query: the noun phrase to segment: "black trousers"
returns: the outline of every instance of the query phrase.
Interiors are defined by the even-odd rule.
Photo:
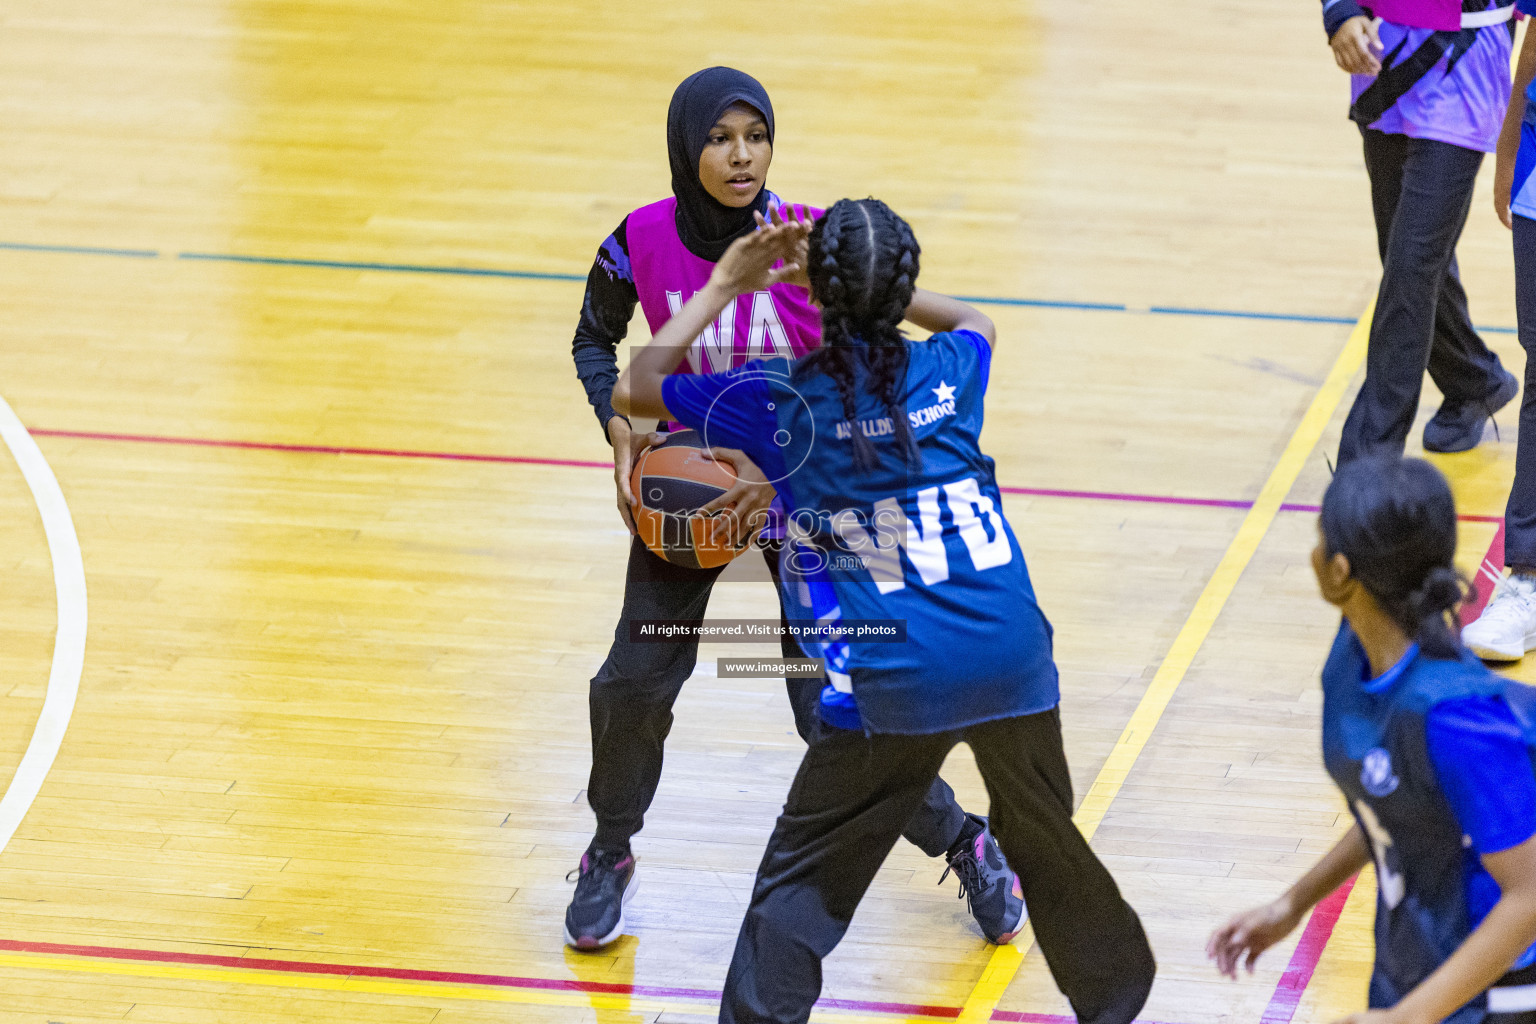
[[[1345,423],[1339,451],[1340,464],[1371,453],[1402,454],[1417,410],[1425,369],[1449,403],[1481,401],[1502,382],[1502,367],[1472,326],[1453,253],[1469,212],[1475,178],[1484,154],[1447,143],[1361,129],[1383,271],[1370,332],[1365,380]]]
[[[672,708],[697,659],[697,642],[630,643],[630,621],[664,619],[696,621],[703,618],[711,590],[722,569],[690,570],[664,561],[635,539],[629,557],[623,608],[609,655],[591,682],[589,697],[593,758],[587,797],[597,819],[596,844],[610,848],[624,848],[640,829],[661,777],[664,742],[673,722]],[[943,856],[961,832],[965,816],[948,784],[936,777],[910,812],[903,835],[930,856]],[[819,721],[820,678],[786,679],[797,730],[808,741]],[[776,589],[779,580],[776,548],[764,550]],[[781,645],[785,657],[804,656],[796,641],[786,636]]]
[[[720,1016],[721,1024],[802,1024],[821,990],[821,962],[842,938],[860,900],[914,808],[919,805],[948,752],[960,741],[969,744],[989,793],[992,831],[1018,876],[1034,932],[1054,978],[1082,1024],[1128,1024],[1143,1006],[1155,973],[1155,961],[1138,918],[1072,821],[1072,792],[1057,710],[995,721],[952,732],[926,736],[870,735],[822,726],[807,751],[761,863],[724,988]]]
[[[1536,569],[1536,220],[1516,215],[1513,219],[1513,237],[1518,330],[1520,343],[1526,354],[1525,379],[1520,412],[1515,476],[1506,510],[1505,564]]]

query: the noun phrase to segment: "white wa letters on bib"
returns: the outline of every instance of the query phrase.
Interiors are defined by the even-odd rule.
[[[699,374],[724,372],[732,368],[735,348],[735,326],[737,301],[732,301],[725,306],[717,320],[705,327],[685,355],[692,372]],[[787,336],[769,291],[759,291],[752,294],[747,350],[744,359],[748,361],[776,355],[791,355],[791,350]],[[666,296],[671,315],[676,316],[685,304],[682,292],[668,290]]]

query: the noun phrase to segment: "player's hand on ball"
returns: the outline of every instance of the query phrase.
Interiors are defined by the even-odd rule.
[[[709,283],[731,295],[764,290],[774,284],[804,276],[804,266],[796,260],[797,253],[810,232],[811,222],[794,216],[788,220],[767,221],[759,214],[754,214],[759,229],[735,240],[716,264]]]
[[[646,448],[658,444],[664,439],[664,435],[654,432],[646,434],[632,432],[629,422],[617,414],[608,421],[608,437],[613,448],[617,497],[617,505],[624,523],[632,536],[637,532],[631,509],[636,499],[631,490],[630,479],[635,457]]]
[[[706,514],[719,513],[711,527],[711,542],[738,548],[750,541],[766,524],[766,513],[777,493],[759,467],[742,451],[728,448],[709,448],[706,454],[733,467],[737,477],[736,484],[699,509]]]
[[[1359,15],[1345,21],[1335,32],[1329,42],[1337,64],[1342,70],[1352,74],[1375,75],[1381,72],[1380,56],[1383,50],[1374,20],[1363,15]]]
[[[1258,956],[1292,931],[1299,922],[1301,914],[1293,908],[1290,899],[1283,897],[1273,902],[1237,915],[1212,934],[1207,944],[1207,956],[1216,963],[1220,973],[1236,980],[1238,961],[1244,959],[1244,965],[1251,974]]]

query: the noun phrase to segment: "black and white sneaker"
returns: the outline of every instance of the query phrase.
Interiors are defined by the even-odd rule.
[[[610,851],[594,847],[583,854],[579,868],[571,873],[576,875],[576,890],[565,917],[564,938],[566,945],[581,951],[595,951],[615,941],[622,933],[624,926],[623,908],[635,890],[635,858],[628,851]]]

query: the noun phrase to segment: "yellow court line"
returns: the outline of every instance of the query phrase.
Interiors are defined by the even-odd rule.
[[[131,960],[0,952],[0,967],[152,979],[244,985],[442,1000],[456,1000],[681,1015],[709,1015],[708,1004],[675,1002],[628,995],[510,988],[452,983],[338,975],[306,974],[222,966],[202,966]],[[817,1011],[809,1019],[818,1024],[892,1024],[893,1017]],[[927,1024],[935,1024],[936,1017],[916,1018]]]
[[[1283,501],[1322,434],[1364,358],[1371,312],[1369,308],[1357,325],[1234,538],[1073,819],[1086,838],[1091,839],[1245,569],[1271,525]],[[672,1002],[630,995],[512,988],[352,976],[307,974],[241,968],[0,952],[0,967],[170,980],[193,981],[407,997],[697,1015],[700,1004]],[[988,1022],[1034,940],[1027,924],[1014,944],[997,947],[958,1016],[960,1021]],[[891,1024],[892,1016],[816,1011],[810,1019],[821,1024]],[[933,1024],[933,1017],[908,1017],[912,1024]]]
[[[1085,838],[1092,838],[1243,573],[1254,556],[1290,490],[1322,436],[1365,357],[1374,301],[1352,330],[1347,341],[1203,591],[1148,688],[1073,818]],[[1030,931],[1010,945],[998,946],[958,1017],[960,1022],[988,1022],[1034,940]]]

